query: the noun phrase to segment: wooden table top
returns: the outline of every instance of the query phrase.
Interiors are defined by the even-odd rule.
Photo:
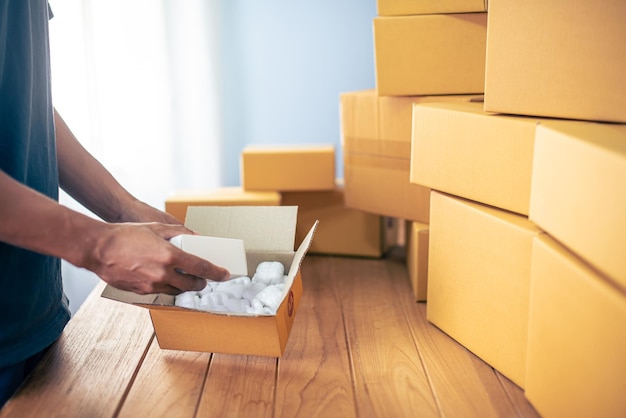
[[[59,339],[30,378],[0,412],[0,417],[152,417],[156,416],[181,417],[437,417],[441,416],[486,417],[537,417],[536,413],[523,395],[523,391],[446,335],[426,321],[425,304],[414,303],[404,263],[397,259],[359,259],[340,257],[307,256],[302,267],[304,292],[285,354],[280,358],[161,350],[158,346],[147,310],[99,297],[104,285],[100,283],[68,325]]]

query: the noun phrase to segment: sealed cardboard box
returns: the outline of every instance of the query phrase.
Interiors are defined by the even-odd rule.
[[[345,207],[344,199],[344,186],[342,181],[338,180],[335,189],[331,191],[293,192],[282,192],[283,205],[298,206],[298,221],[296,229],[296,240],[299,241],[303,239],[310,227],[317,219],[321,222],[316,231],[315,240],[311,245],[308,253],[317,254],[344,255],[352,256],[377,257],[382,256],[384,249],[384,243],[383,220],[381,216]]]
[[[281,199],[280,193],[272,191],[262,192],[247,191],[240,187],[222,187],[206,191],[183,191],[177,192],[167,198],[165,202],[165,208],[166,212],[174,216],[184,223],[188,206],[276,206],[280,205]]]
[[[626,381],[626,292],[617,288],[591,268],[581,259],[544,234],[534,242],[532,263],[526,384],[525,395],[541,415],[547,418],[558,417],[623,417],[626,410],[626,398],[624,394]]]
[[[427,302],[427,319],[522,388],[525,383],[526,354],[531,256],[533,238],[542,232],[525,217],[471,201],[433,191],[431,199],[431,220],[430,227]]]
[[[376,87],[379,95],[390,96],[457,94],[471,94],[482,93],[484,89],[487,13],[463,13],[384,17],[376,17],[373,24],[374,34]]]
[[[448,0],[444,1],[438,0],[377,0],[377,11],[379,16],[417,15],[422,14],[462,13],[473,12],[482,12],[487,11],[487,0]]]
[[[428,188],[409,183],[411,144],[412,105],[416,103],[455,101],[469,101],[479,97],[475,95],[458,95],[391,97],[377,96],[375,89],[342,93],[340,97],[342,142],[344,165],[345,197],[346,206],[364,211],[387,216],[428,223],[429,200],[430,192]]]
[[[529,218],[568,248],[626,289],[626,262],[624,258],[626,243],[626,125],[586,123],[578,123],[557,126],[539,125],[536,132],[535,151]]]
[[[244,148],[241,157],[241,175],[243,189],[249,191],[294,191],[317,190],[333,190],[335,181],[335,154],[333,145],[289,145],[273,146],[251,145]]]
[[[347,207],[385,216],[396,217],[401,219],[414,220],[427,223],[429,219],[429,209],[430,189],[409,182],[410,161],[406,159],[399,159],[357,153],[344,155],[345,203]]]
[[[149,309],[159,346],[164,349],[256,355],[280,357],[284,352],[302,294],[302,283],[300,267],[312,240],[316,223],[311,228],[299,247],[294,252],[294,240],[298,208],[290,206],[275,207],[271,206],[255,206],[216,207],[189,207],[185,225],[204,236],[240,239],[244,242],[249,276],[253,274],[262,261],[280,261],[288,273],[282,301],[275,315],[261,315],[199,311],[174,306],[174,297],[165,294],[139,295],[107,286],[101,296]]]
[[[353,92],[345,92],[340,95],[342,138],[352,140],[344,146],[344,150],[350,153],[357,153],[407,159],[411,157],[412,108],[414,104],[425,103],[482,101],[482,95],[447,95],[425,96],[378,96],[374,89]]]
[[[525,215],[529,213],[531,181],[536,124],[543,119],[495,114],[484,112],[482,103],[430,103],[414,105],[410,182]]]
[[[623,75],[626,71],[626,53],[622,45],[626,37],[626,3],[622,0],[605,0],[601,5],[583,0],[532,1],[500,0],[490,3],[489,8],[485,86],[485,109],[489,111],[540,116],[605,121],[626,122],[626,85],[623,81]]]
[[[423,302],[427,300],[428,270],[429,225],[417,222],[411,222],[407,236],[406,251],[406,260],[409,276],[416,301]]]

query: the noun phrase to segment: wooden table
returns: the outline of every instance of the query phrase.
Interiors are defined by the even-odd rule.
[[[98,285],[28,381],[0,412],[0,417],[195,417],[474,417],[536,417],[537,413],[523,396],[523,391],[425,320],[426,305],[414,303],[403,259],[395,257],[377,260],[334,257],[308,256],[303,263],[304,292],[285,355],[279,359],[274,358],[161,350],[156,342],[148,313],[145,309],[101,298],[102,284]]]

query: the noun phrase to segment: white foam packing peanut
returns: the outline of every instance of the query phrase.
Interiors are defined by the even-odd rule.
[[[281,262],[270,261],[260,263],[252,279],[248,277],[240,277],[224,282],[208,282],[205,288],[198,292],[194,291],[182,293],[175,298],[175,306],[204,311],[258,314],[275,314],[279,306],[287,277],[284,273],[284,267]]]
[[[283,279],[284,273],[284,266],[279,262],[265,262],[260,264],[259,264],[253,277],[253,280],[267,284],[277,284],[285,280]]]

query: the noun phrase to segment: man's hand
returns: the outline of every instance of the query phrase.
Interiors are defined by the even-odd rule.
[[[169,238],[182,234],[188,234],[189,230],[180,225],[170,225],[155,223],[136,224],[130,223],[110,224],[105,233],[98,239],[97,243],[87,256],[85,267],[92,271],[109,284],[117,288],[141,294],[156,293],[178,294],[185,291],[200,290],[206,286],[206,280],[221,281],[227,280],[229,276],[228,271],[203,259],[183,251],[168,242]]]
[[[137,222],[141,223],[150,222],[155,222],[164,224],[181,225],[180,221],[172,215],[155,208],[137,199],[133,199],[123,208],[118,220],[113,222]],[[185,234],[194,234],[192,230],[185,229]]]

